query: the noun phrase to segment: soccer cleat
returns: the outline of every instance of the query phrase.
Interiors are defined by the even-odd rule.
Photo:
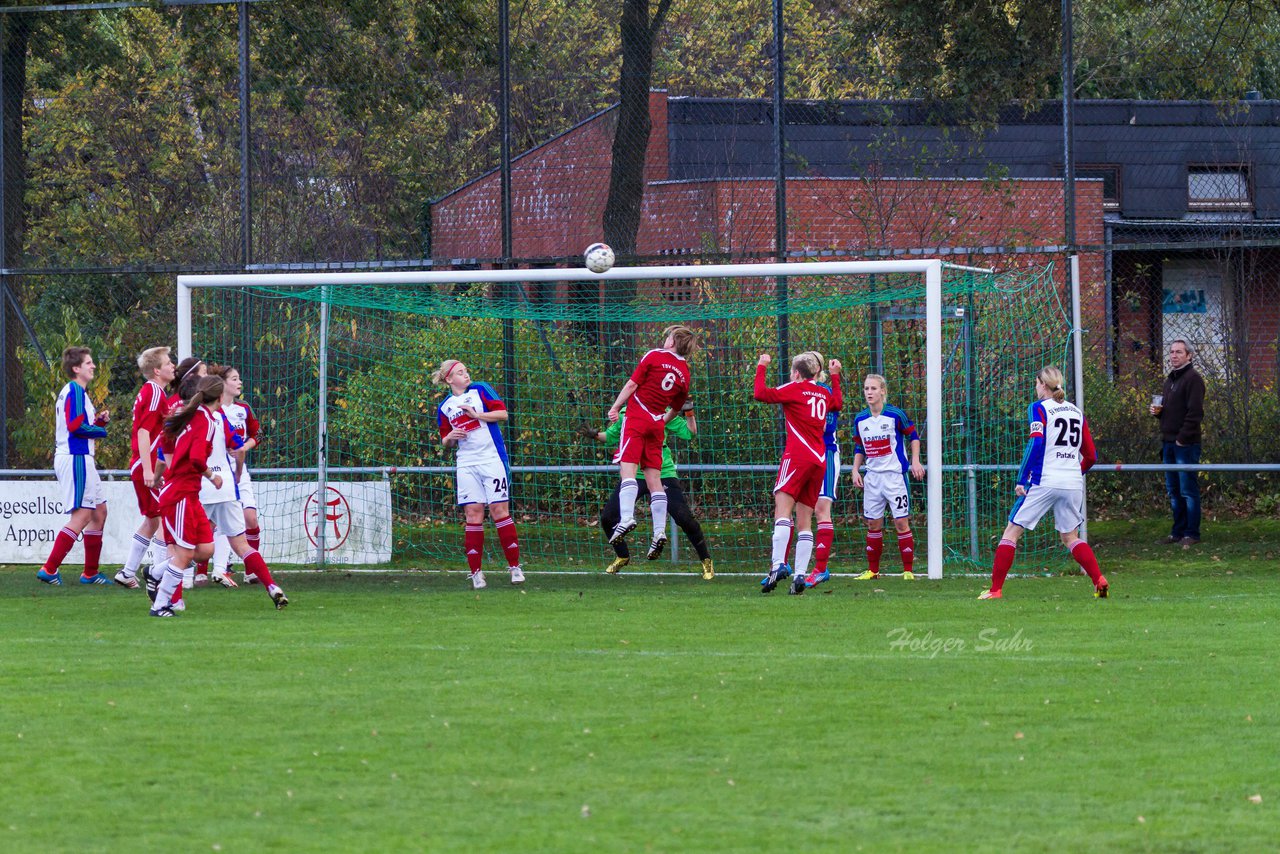
[[[199,587],[207,586],[210,579],[208,573],[196,573],[193,578],[193,582],[194,586]]]
[[[804,578],[797,573],[793,578],[788,591],[790,595],[802,595],[805,591],[806,588]]]
[[[115,583],[129,589],[136,589],[140,586],[138,581],[136,575],[126,575],[123,569],[117,572],[113,578]]]
[[[623,538],[636,528],[636,521],[632,520],[628,522],[619,522],[615,527],[608,541],[611,546]]]
[[[902,575],[903,580],[912,581],[910,580],[915,580],[915,576],[914,572],[910,571],[904,571]]]
[[[219,573],[215,572],[210,575],[212,582],[224,588],[233,589],[239,587],[236,583],[229,572]]]
[[[1108,598],[1109,594],[1109,585],[1105,577],[1100,578],[1099,582],[1095,589],[1094,596],[1097,598]]]
[[[145,591],[150,601],[154,603],[156,599],[160,582],[159,580],[152,577],[149,571],[144,571]]]
[[[243,583],[247,585],[251,585],[260,583],[256,575],[245,571],[243,579]]]
[[[804,582],[807,588],[812,588],[830,579],[830,571],[824,570],[821,572],[812,572],[805,578]]]
[[[878,578],[878,573],[868,570],[867,570],[854,578],[858,581],[874,580]]]
[[[150,616],[155,617],[176,617],[177,615],[174,609],[170,607],[153,608],[149,612]]]
[[[977,597],[979,600],[1002,599],[1002,591],[998,590],[989,590],[984,591]]]
[[[485,588],[487,584],[482,570],[477,570],[471,574],[470,579],[473,589],[479,590]]]
[[[702,578],[709,581],[713,579],[715,574],[712,559],[709,557],[701,561],[702,567]]]
[[[658,559],[661,555],[667,542],[667,536],[660,534],[651,541],[647,555],[647,559],[652,561]]]
[[[518,585],[524,583],[525,577],[521,566],[520,565],[509,567],[511,582],[514,585]]]
[[[761,582],[761,592],[766,594],[772,592],[776,587],[780,580],[790,577],[792,571],[789,565],[785,563],[780,563],[772,568],[766,576]]]
[[[269,594],[277,610],[282,610],[290,603],[284,592],[278,585],[272,584],[268,589]]]
[[[104,575],[100,573],[96,573],[92,576],[83,574],[79,577],[79,583],[86,585],[106,585],[112,582]]]
[[[42,568],[36,573],[36,577],[42,582],[54,586],[60,586],[62,583],[59,570],[56,570],[52,573],[48,573]]]
[[[630,562],[629,557],[616,557],[606,568],[606,573],[611,574],[618,574],[623,567],[627,566]]]

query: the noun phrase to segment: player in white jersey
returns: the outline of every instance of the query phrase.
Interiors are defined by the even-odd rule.
[[[485,507],[489,511],[507,562],[512,585],[524,582],[515,522],[509,511],[510,481],[507,453],[498,424],[508,419],[506,406],[491,386],[484,382],[473,383],[466,365],[455,359],[446,359],[432,377],[432,381],[447,385],[452,393],[438,406],[437,417],[440,438],[445,447],[457,449],[457,503],[465,509],[464,548],[473,589],[481,589],[487,585],[482,570]]]
[[[266,587],[268,594],[279,610],[289,603],[283,591],[275,582],[261,554],[247,541],[245,512],[239,497],[238,473],[243,467],[244,443],[220,407],[230,400],[234,400],[241,391],[241,383],[237,369],[225,366],[210,368],[209,374],[223,379],[219,409],[215,412],[218,428],[213,438],[207,464],[210,472],[219,476],[218,485],[207,479],[201,482],[199,500],[215,530],[213,556],[213,579],[223,587],[236,587],[226,572],[229,551],[233,551],[243,561],[246,574],[251,574]]]
[[[245,455],[260,445],[260,423],[250,406],[240,399],[243,389],[243,381],[237,369],[227,366],[218,366],[210,371],[225,380],[222,412],[239,441],[237,463],[238,472],[237,485],[245,523],[244,535],[249,548],[261,552],[261,536],[256,493]],[[212,580],[224,587],[236,587],[227,570],[232,550],[226,538],[216,533]],[[247,584],[259,583],[259,579],[246,568],[244,577]]]
[[[97,372],[89,348],[69,345],[62,354],[62,369],[70,380],[59,393],[55,408],[55,474],[62,489],[62,505],[71,518],[56,536],[49,556],[37,575],[38,580],[51,585],[61,585],[60,565],[83,532],[85,547],[85,569],[79,580],[83,584],[107,584],[111,581],[98,572],[102,545],[103,528],[107,515],[107,507],[94,457],[96,441],[107,436],[105,425],[110,421],[109,410],[97,411],[85,391]]]
[[[867,374],[863,389],[868,406],[854,417],[854,449],[852,481],[855,487],[864,489],[864,516],[867,523],[866,546],[868,568],[856,580],[871,580],[878,577],[883,546],[884,515],[887,509],[893,519],[903,566],[903,579],[913,580],[914,539],[910,524],[910,500],[907,473],[918,480],[923,479],[925,471],[920,461],[920,438],[914,424],[905,411],[887,403],[887,381],[880,374]],[[867,473],[864,479],[860,469],[865,459]],[[910,448],[909,464],[906,450]]]
[[[1013,561],[1018,540],[1025,529],[1033,529],[1046,513],[1052,511],[1056,527],[1064,544],[1095,586],[1095,597],[1107,598],[1109,586],[1088,543],[1077,535],[1083,521],[1083,474],[1097,461],[1094,446],[1083,412],[1065,399],[1063,374],[1057,367],[1046,366],[1037,373],[1035,384],[1037,399],[1028,408],[1029,438],[1015,489],[1018,497],[994,557],[991,586],[978,599],[1002,599],[1002,587]]]

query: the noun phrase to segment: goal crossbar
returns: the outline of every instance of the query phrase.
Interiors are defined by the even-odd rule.
[[[928,518],[927,566],[929,579],[940,579],[943,574],[944,537],[943,532],[942,420],[943,416],[942,271],[946,269],[987,273],[992,270],[945,263],[939,259],[899,260],[617,267],[598,274],[583,268],[430,271],[360,272],[315,272],[179,275],[176,281],[178,355],[180,359],[192,354],[192,290],[199,288],[304,287],[308,288],[350,285],[405,286],[556,281],[615,281],[750,278],[787,278],[879,274],[923,274],[925,283],[926,309],[926,510]],[[321,447],[325,447],[323,413],[321,417]]]

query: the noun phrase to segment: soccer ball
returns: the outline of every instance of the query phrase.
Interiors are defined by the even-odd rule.
[[[585,266],[594,273],[604,273],[614,265],[615,255],[611,247],[603,243],[594,243],[585,250],[584,257]]]

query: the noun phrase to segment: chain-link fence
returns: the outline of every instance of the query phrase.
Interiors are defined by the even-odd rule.
[[[485,3],[462,0],[286,3],[182,1],[3,6],[0,159],[3,163],[0,346],[4,356],[0,468],[47,467],[59,351],[69,341],[93,345],[116,413],[124,413],[136,387],[135,353],[173,338],[175,273],[316,267],[377,269],[577,263],[582,247],[604,238],[624,263],[945,254],[958,262],[1005,268],[1056,263],[1058,286],[1065,288],[1066,255],[1080,254],[1089,409],[1105,459],[1154,462],[1159,442],[1146,408],[1173,338],[1190,339],[1209,385],[1205,461],[1280,463],[1280,310],[1280,104],[1244,89],[1280,90],[1277,11],[1252,4],[1250,21],[1178,18],[1177,42],[1149,38],[1175,3],[1134,11],[1150,26],[1115,30],[1099,4],[1076,3],[1076,103],[1063,123],[1057,3],[996,12],[983,4],[905,3],[891,16],[874,2],[850,11],[839,4],[561,0]],[[280,330],[259,327],[247,303],[221,317],[246,355]],[[533,291],[531,300],[626,302],[629,294],[563,285]],[[1276,480],[1223,481],[1263,508]],[[664,298],[681,305],[704,297],[673,285]],[[246,396],[264,394],[271,378],[249,374]],[[106,447],[104,465],[120,465],[127,451]]]

